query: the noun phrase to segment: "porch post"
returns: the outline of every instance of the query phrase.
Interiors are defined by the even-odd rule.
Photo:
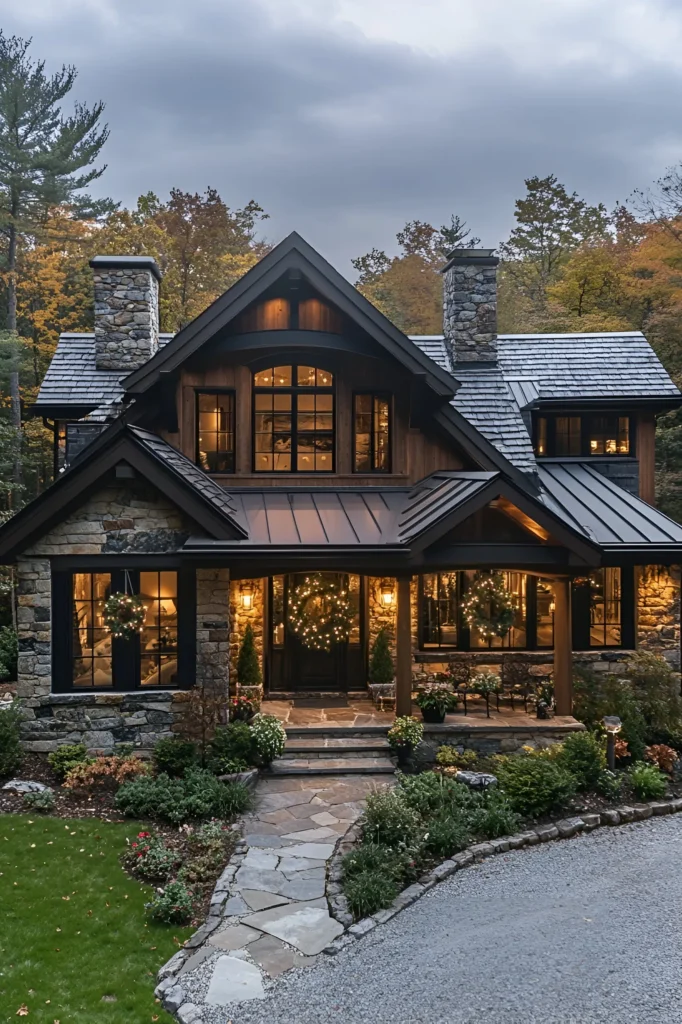
[[[396,633],[396,716],[402,716],[411,715],[412,665],[411,609],[411,576],[397,577],[397,610]]]
[[[572,715],[573,683],[572,676],[573,672],[570,582],[568,578],[558,578],[553,581],[554,605],[554,692],[557,715]]]

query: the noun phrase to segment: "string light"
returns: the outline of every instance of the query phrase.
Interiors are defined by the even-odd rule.
[[[340,585],[326,581],[321,573],[316,573],[306,577],[295,589],[290,601],[289,614],[289,623],[292,630],[306,646],[313,649],[329,651],[333,644],[348,641],[352,627],[354,614],[347,589]]]
[[[131,638],[143,631],[147,609],[139,596],[120,592],[111,595],[107,600],[104,606],[104,622],[114,638]]]
[[[462,602],[463,614],[469,626],[475,628],[486,639],[506,636],[514,622],[515,613],[512,597],[508,590],[502,573],[498,571],[479,571],[475,575]]]

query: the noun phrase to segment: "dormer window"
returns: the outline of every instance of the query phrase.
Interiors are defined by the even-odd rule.
[[[256,372],[253,379],[254,435],[253,472],[298,473],[334,472],[334,376],[329,370],[302,364],[272,366]]]
[[[633,456],[633,434],[630,416],[618,414],[576,414],[561,413],[554,415],[538,415],[534,423],[535,452],[538,457],[579,458],[610,456]]]

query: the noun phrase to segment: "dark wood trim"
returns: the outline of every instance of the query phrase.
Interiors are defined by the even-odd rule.
[[[397,580],[396,652],[396,716],[407,716],[411,715],[412,667],[411,603],[411,576],[399,576]]]
[[[553,674],[554,692],[557,714],[567,716],[572,714],[573,687],[572,672],[573,666],[571,612],[571,587],[569,578],[555,580],[553,588],[555,605],[554,620],[554,669]]]
[[[641,412],[637,418],[637,445],[639,456],[639,496],[652,505],[656,505],[655,480],[655,446],[656,418],[654,412]]]

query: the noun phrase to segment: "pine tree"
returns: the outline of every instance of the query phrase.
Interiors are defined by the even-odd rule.
[[[253,630],[249,622],[246,627],[240,647],[237,664],[237,681],[242,686],[257,686],[261,684],[262,678],[259,660],[255,645]]]
[[[370,657],[369,678],[371,683],[380,684],[388,684],[392,682],[395,676],[393,661],[390,651],[387,629],[381,628],[378,633],[373,644]]]

